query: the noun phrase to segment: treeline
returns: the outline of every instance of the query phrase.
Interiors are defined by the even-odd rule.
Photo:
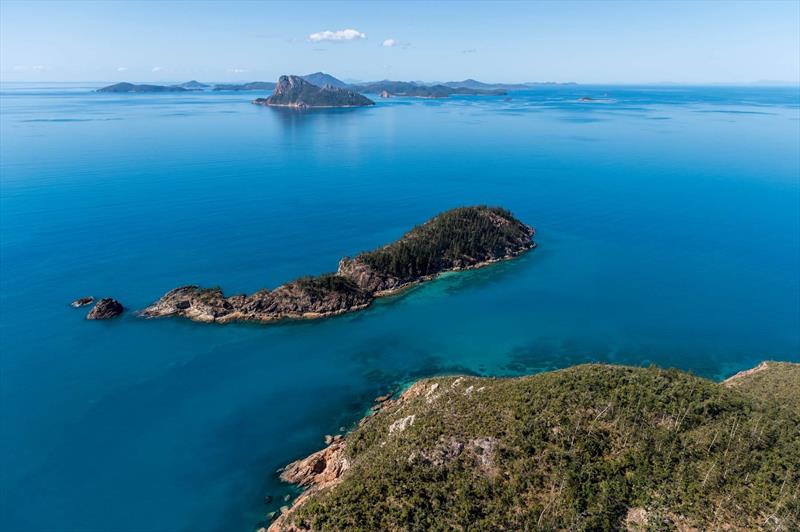
[[[426,223],[415,227],[399,240],[380,249],[360,254],[358,258],[378,271],[404,279],[433,274],[452,266],[455,261],[462,260],[471,263],[503,255],[506,249],[519,244],[521,238],[527,238],[521,223],[517,221],[509,211],[498,207],[477,206],[457,208],[440,214]],[[511,223],[497,224],[497,215]]]

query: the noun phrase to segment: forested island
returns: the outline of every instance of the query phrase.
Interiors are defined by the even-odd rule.
[[[446,98],[453,95],[504,95],[508,93],[503,89],[487,89],[440,84],[430,85],[419,84],[412,82],[393,81],[386,80],[354,86],[359,92],[380,94],[385,93],[389,95],[424,98]]]
[[[267,98],[256,99],[253,103],[260,105],[301,108],[358,107],[374,105],[373,101],[354,91],[347,89],[330,85],[319,87],[307,81],[302,76],[288,75],[283,75],[279,79],[272,95]]]
[[[175,92],[186,92],[190,89],[175,85],[134,84],[126,82],[121,82],[98,89],[96,92],[105,93],[152,93]]]
[[[433,278],[443,272],[477,268],[519,255],[533,248],[534,229],[518,220],[508,211],[499,207],[475,206],[449,210],[412,229],[395,242],[373,251],[342,259],[336,272],[313,277],[303,277],[271,290],[264,289],[250,295],[225,296],[220,288],[202,288],[192,285],[174,289],[140,313],[145,317],[181,316],[197,321],[224,323],[234,321],[269,322],[286,319],[308,319],[332,316],[365,308],[377,297],[388,295]]]
[[[601,365],[585,365],[518,378],[440,377],[419,381],[395,398],[379,397],[371,415],[363,419],[349,434],[326,437],[329,447],[285,467],[280,478],[307,488],[292,505],[270,515],[269,532],[320,530],[791,530],[800,529],[800,395],[800,364],[767,362],[718,384],[677,370]]]

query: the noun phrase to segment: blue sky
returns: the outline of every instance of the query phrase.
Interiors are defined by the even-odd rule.
[[[588,83],[682,82],[686,83],[747,82],[762,80],[800,81],[800,4],[797,0],[745,2],[712,1],[530,2],[257,2],[121,1],[96,2],[0,0],[0,77],[5,80],[119,81],[176,81],[194,78],[207,81],[273,80],[283,73],[306,73],[321,70],[345,79],[457,80],[470,77],[488,81],[574,81]]]

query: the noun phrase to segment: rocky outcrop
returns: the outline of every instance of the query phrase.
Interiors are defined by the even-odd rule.
[[[96,320],[109,319],[121,315],[125,308],[116,300],[112,298],[101,298],[88,314],[86,319],[91,320]]]
[[[259,98],[252,102],[259,105],[304,108],[355,107],[374,105],[373,101],[354,91],[344,88],[328,85],[320,87],[309,82],[299,76],[285,75],[280,77],[272,95],[267,98]]]
[[[343,475],[350,467],[350,463],[345,454],[345,440],[340,438],[333,441],[329,446],[287,466],[280,475],[281,480],[307,488],[294,502],[291,508],[284,508],[280,515],[269,527],[269,532],[292,530],[302,530],[292,525],[287,526],[286,522],[291,515],[294,508],[301,506],[313,493],[338,483]]]
[[[326,317],[364,308],[372,301],[373,295],[362,290],[347,278],[328,275],[320,277],[299,279],[270,291],[262,290],[250,295],[235,295],[227,298],[219,288],[204,289],[194,285],[180,287],[169,292],[158,301],[142,311],[141,316],[148,317],[181,316],[197,321],[225,323],[235,321],[269,322],[288,319],[306,319]]]
[[[476,268],[521,254],[535,246],[532,240],[535,231],[502,209],[485,207],[465,207],[448,211],[413,229],[396,242],[372,252],[341,260],[337,272],[315,277],[304,277],[271,290],[262,290],[250,295],[225,296],[220,288],[203,288],[193,285],[178,287],[141,312],[144,317],[182,316],[196,321],[224,323],[232,321],[272,322],[277,320],[323,318],[366,308],[375,298],[392,294],[416,284],[433,279],[442,272]]]
[[[94,298],[91,296],[86,296],[88,297],[84,297],[74,300],[70,305],[75,308],[78,308],[89,305],[94,302]]]

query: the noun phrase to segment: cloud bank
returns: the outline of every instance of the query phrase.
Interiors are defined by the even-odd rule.
[[[343,29],[345,30],[329,31],[329,30],[313,33],[308,37],[311,42],[321,42],[325,41],[338,42],[351,41],[363,39],[367,39],[365,34],[354,29]]]

